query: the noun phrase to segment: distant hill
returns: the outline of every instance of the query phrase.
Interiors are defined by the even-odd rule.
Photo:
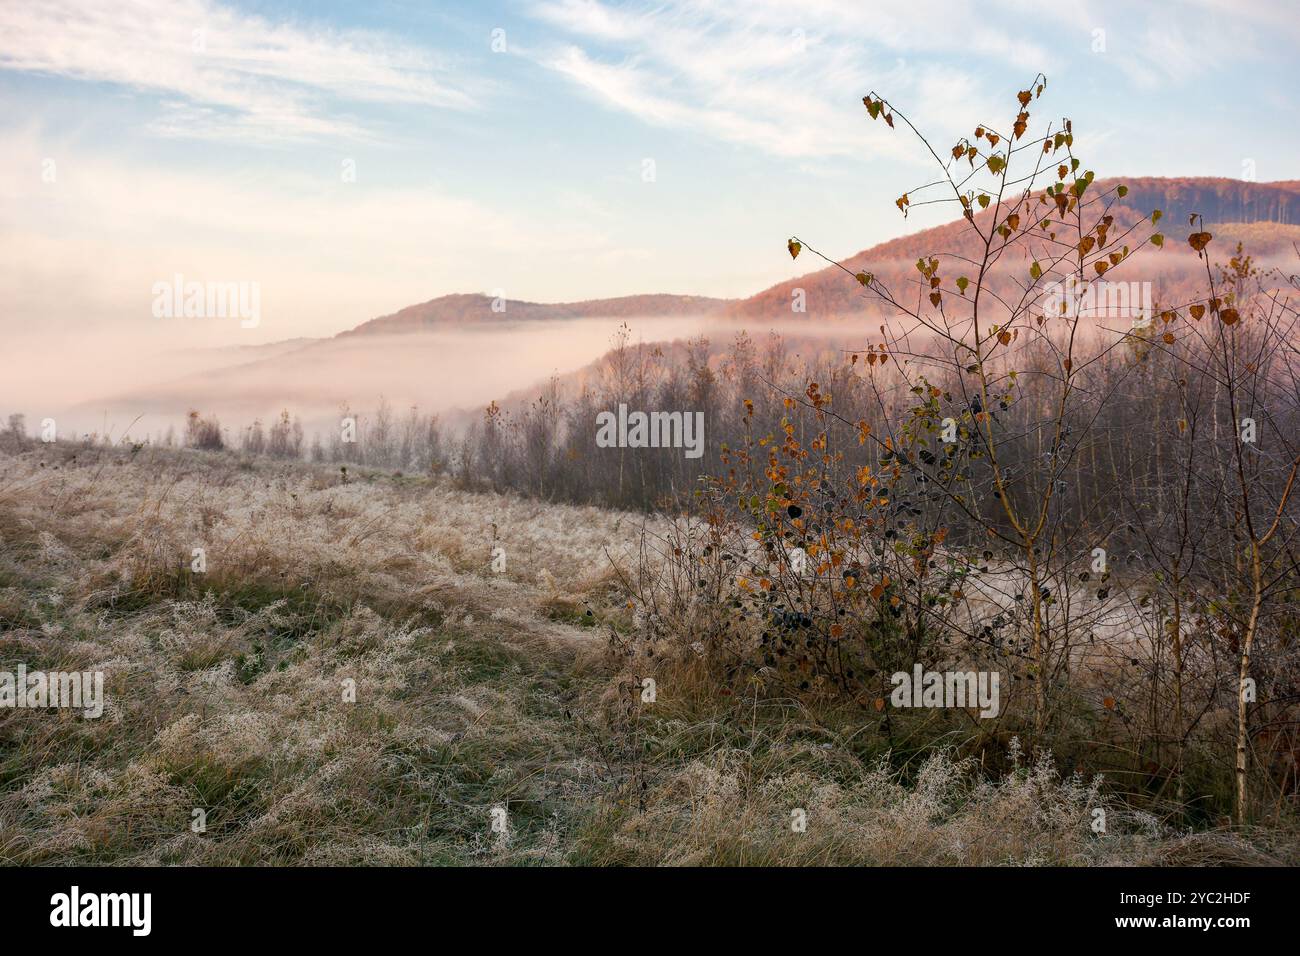
[[[608,299],[549,304],[505,299],[496,311],[493,297],[475,294],[452,294],[407,307],[393,314],[372,319],[336,337],[382,334],[391,335],[476,325],[586,318],[648,318],[711,314],[719,311],[733,301],[699,296],[660,294],[635,295]]]
[[[401,413],[414,404],[430,412],[460,406],[477,407],[512,389],[590,362],[609,348],[616,330],[625,323],[639,341],[669,340],[696,333],[727,301],[691,296],[649,295],[555,305],[508,301],[505,312],[492,312],[492,298],[479,295],[452,295],[381,317],[329,338],[295,340],[264,346],[200,349],[158,356],[158,368],[172,371],[166,380],[133,384],[117,393],[70,407],[69,418],[78,430],[92,430],[105,420],[119,429],[136,422],[137,433],[158,433],[193,409],[218,415],[222,423],[237,430],[255,420],[270,421],[284,408],[300,414],[308,428],[335,429],[344,404],[369,415],[382,395]]]
[[[1212,251],[1224,259],[1225,242],[1243,241],[1247,252],[1257,257],[1277,256],[1295,258],[1294,248],[1300,244],[1300,181],[1257,183],[1221,178],[1121,178],[1096,181],[1091,188],[1094,195],[1121,183],[1129,187],[1128,195],[1109,210],[1121,226],[1139,221],[1157,208],[1164,214],[1158,229],[1167,237],[1166,248],[1143,261],[1126,264],[1123,278],[1129,281],[1148,280],[1156,286],[1156,293],[1175,300],[1201,263],[1184,241],[1191,230],[1187,219],[1193,212],[1203,215],[1206,228],[1221,239]],[[861,316],[866,308],[867,294],[841,269],[831,266],[776,285],[727,307],[722,315],[735,319],[785,320]],[[850,273],[865,271],[881,277],[893,290],[916,278],[915,261],[930,254],[952,254],[976,257],[983,253],[977,238],[964,220],[959,220],[892,240],[840,260]],[[803,289],[807,314],[791,314],[792,291]],[[978,218],[982,225],[992,213],[984,211]]]
[[[126,423],[139,414],[173,420],[192,408],[220,412],[223,422],[236,427],[289,406],[309,420],[336,421],[342,402],[369,409],[382,392],[398,409],[417,403],[426,410],[477,409],[491,398],[535,396],[536,383],[554,373],[572,389],[598,370],[595,360],[609,347],[612,332],[626,320],[639,343],[669,343],[705,332],[720,341],[743,328],[757,334],[778,327],[797,348],[816,349],[843,335],[864,335],[870,327],[860,320],[879,317],[862,288],[840,268],[825,267],[741,300],[658,294],[553,304],[507,300],[504,311],[493,311],[493,298],[479,294],[446,295],[363,323],[332,338],[292,341],[244,350],[217,350],[193,357],[172,355],[174,377],[165,382],[138,386],[76,410],[88,420],[99,421],[108,413]],[[1189,214],[1199,212],[1213,236],[1212,258],[1226,261],[1239,240],[1258,259],[1297,271],[1300,242],[1300,181],[1257,183],[1207,178],[1135,178],[1094,182],[1095,195],[1122,181],[1130,191],[1109,208],[1119,226],[1144,220],[1153,209],[1162,209],[1165,249],[1138,252],[1118,270],[1120,281],[1149,281],[1162,305],[1202,293],[1205,265],[1186,244]],[[900,293],[917,280],[916,259],[933,254],[977,256],[983,251],[964,219],[877,245],[842,260],[849,272],[871,271]],[[993,284],[1027,273],[1028,266],[1014,257],[1029,255],[1019,249],[1003,258]],[[791,291],[804,289],[807,313],[791,312]],[[805,251],[798,261],[821,262]]]

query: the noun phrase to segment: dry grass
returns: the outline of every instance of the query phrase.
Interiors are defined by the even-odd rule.
[[[0,711],[0,861],[11,863],[215,864],[626,863],[933,864],[1272,861],[1287,858],[1294,844],[1274,834],[1179,836],[1147,817],[1112,806],[1103,838],[1088,827],[1106,797],[1093,780],[1062,779],[1041,759],[994,780],[940,749],[903,773],[844,729],[780,707],[667,697],[665,707],[636,713],[625,707],[628,675],[603,659],[608,634],[635,626],[613,565],[634,562],[641,520],[617,513],[457,491],[444,482],[206,454],[48,446],[0,458],[0,669],[103,670],[109,702],[99,721],[57,711]],[[508,809],[508,833],[492,833],[492,807]],[[793,808],[807,811],[807,832],[790,831]],[[505,548],[505,572],[491,571],[495,546]],[[191,830],[195,809],[207,813],[206,833]],[[206,571],[190,570],[195,548],[205,551]]]
[[[1048,865],[1159,865],[1167,863],[1272,864],[1280,859],[1230,832],[1178,835],[1150,814],[1109,805],[1097,780],[1085,782],[1075,774],[1062,780],[1048,755],[991,781],[970,759],[956,760],[946,751],[935,751],[920,764],[914,780],[907,780],[884,759],[857,769],[848,781],[832,767],[815,768],[817,754],[806,754],[814,767],[783,771],[745,751],[734,751],[690,762],[657,785],[636,812],[618,808],[596,820],[584,837],[592,862],[695,865],[1025,866]],[[1093,832],[1097,809],[1105,810],[1105,833]]]

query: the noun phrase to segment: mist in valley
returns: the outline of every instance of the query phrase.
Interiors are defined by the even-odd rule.
[[[716,355],[743,333],[760,342],[779,334],[788,355],[812,361],[862,346],[879,324],[864,316],[861,321],[796,318],[784,323],[699,316],[632,318],[617,317],[510,323],[397,335],[358,335],[321,339],[294,339],[257,345],[237,343],[239,328],[214,337],[210,320],[172,320],[167,328],[149,337],[91,333],[54,342],[36,337],[13,342],[12,372],[0,388],[0,412],[24,414],[30,427],[51,417],[63,437],[94,435],[113,441],[160,441],[170,429],[180,432],[191,409],[218,419],[228,444],[239,445],[242,432],[255,421],[271,423],[286,409],[309,435],[336,431],[344,409],[364,421],[382,400],[400,412],[415,406],[456,429],[479,416],[490,402],[524,401],[556,376],[571,390],[585,381],[583,371],[609,352],[626,324],[628,345],[653,348],[705,338]]]
[[[606,352],[617,329],[627,320],[634,340],[665,341],[707,333],[711,325],[704,317],[640,319],[581,319],[397,335],[372,335],[243,346],[190,346],[169,337],[166,349],[118,336],[84,337],[55,344],[41,339],[17,344],[1,397],[4,413],[23,413],[31,423],[54,417],[62,434],[90,434],[141,441],[180,427],[190,409],[216,416],[232,437],[256,419],[267,421],[288,409],[309,430],[336,429],[343,404],[364,415],[383,398],[397,409],[416,405],[427,414],[477,408],[514,390],[585,365]]]

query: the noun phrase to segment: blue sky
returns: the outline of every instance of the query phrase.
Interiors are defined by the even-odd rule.
[[[900,3],[671,0],[619,3],[555,0],[483,3],[224,3],[213,0],[9,0],[0,6],[0,292],[9,331],[143,328],[153,281],[169,276],[260,281],[267,320],[242,334],[248,342],[336,332],[379,314],[450,292],[501,290],[508,298],[559,301],[648,292],[745,296],[809,268],[789,260],[784,239],[796,233],[830,254],[845,255],[933,222],[920,212],[904,223],[892,199],[932,176],[918,142],[868,121],[860,99],[871,88],[885,94],[945,148],[980,122],[1001,120],[1039,69],[1050,78],[1040,115],[1074,119],[1079,151],[1098,175],[1241,175],[1249,159],[1259,180],[1300,178],[1295,128],[1300,14],[1283,3]]]

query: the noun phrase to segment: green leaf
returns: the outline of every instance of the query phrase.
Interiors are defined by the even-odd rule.
[[[1035,280],[1041,279],[1042,271],[1040,264],[1036,261],[1032,263],[1030,270],[1031,277]]]

